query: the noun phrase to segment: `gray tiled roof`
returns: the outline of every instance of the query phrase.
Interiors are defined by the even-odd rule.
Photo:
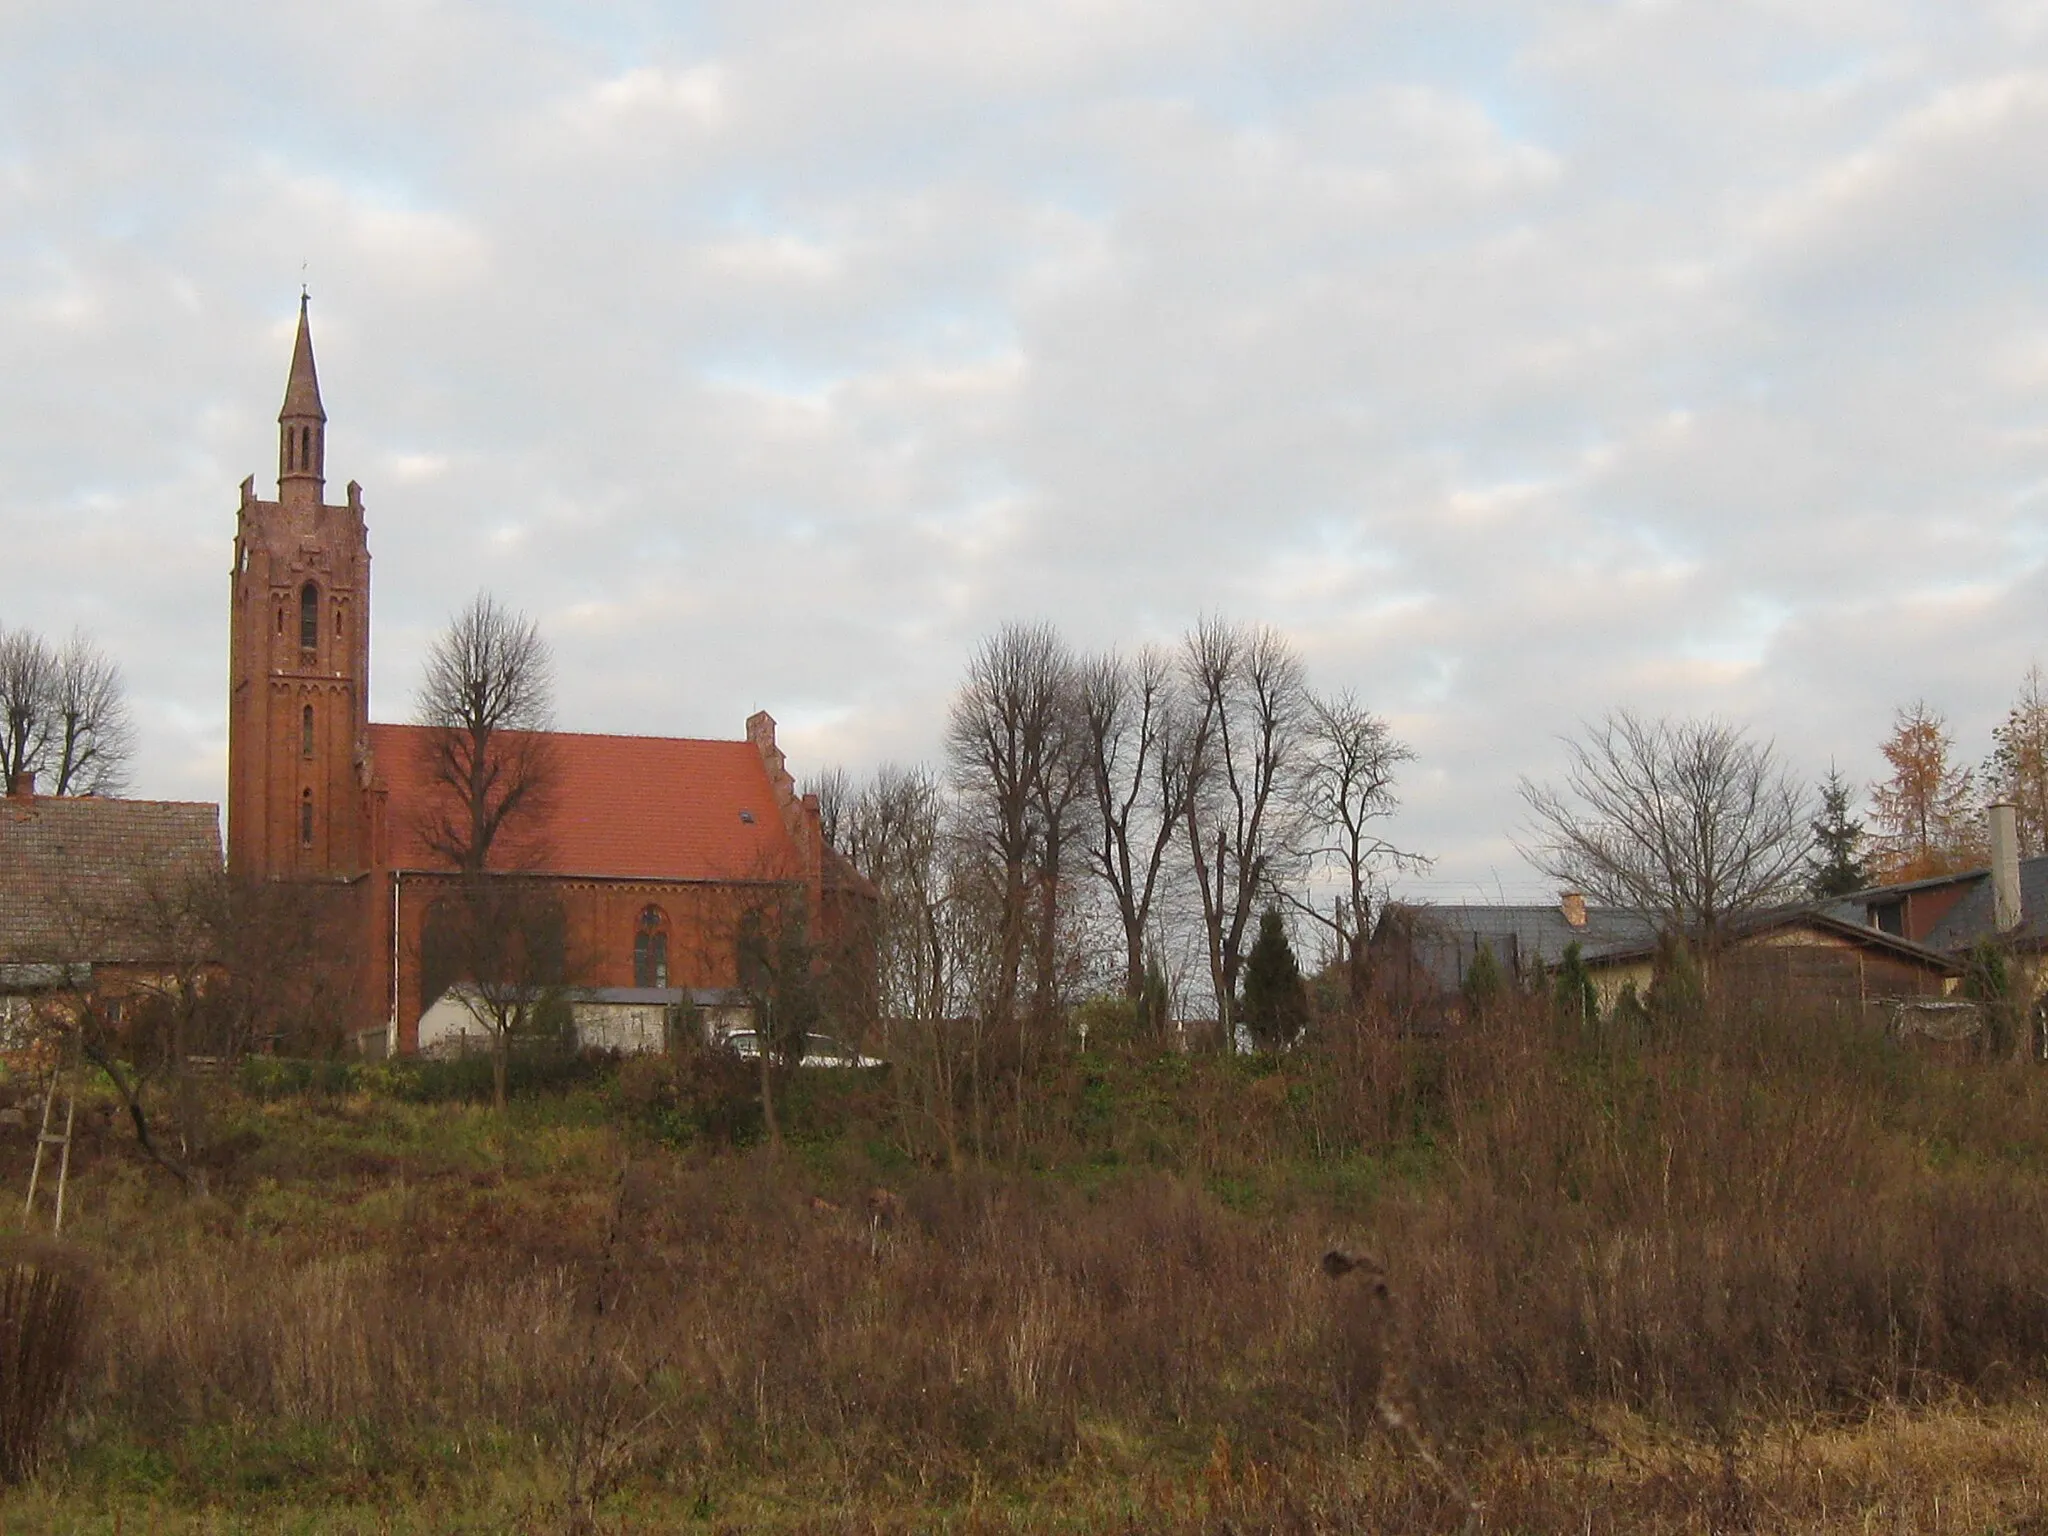
[[[1559,905],[1475,905],[1417,906],[1394,909],[1413,928],[1413,957],[1436,984],[1456,988],[1482,944],[1509,973],[1532,974],[1561,960],[1567,946],[1576,940],[1589,960],[1608,950],[1629,949],[1655,941],[1655,916],[1637,909],[1589,906],[1585,925],[1578,928],[1567,922]]]
[[[1994,931],[1994,894],[1988,872],[1982,872],[1954,907],[1947,912],[1928,934],[1925,943],[1941,950],[1961,950]],[[2020,860],[2022,922],[2006,936],[2017,942],[2037,944],[2048,942],[2048,856]]]
[[[169,959],[191,941],[190,931],[175,932],[163,913],[176,904],[175,891],[196,876],[221,871],[218,807],[213,805],[80,797],[0,797],[0,960],[15,962],[145,963]]]

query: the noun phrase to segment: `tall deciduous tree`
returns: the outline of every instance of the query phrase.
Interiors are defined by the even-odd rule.
[[[19,774],[45,777],[44,792],[59,795],[118,795],[125,787],[134,743],[120,668],[78,631],[58,650],[30,630],[0,631],[0,788],[11,786]]]
[[[420,831],[429,848],[453,868],[472,874],[503,865],[507,851],[500,843],[509,826],[541,809],[549,793],[555,764],[547,733],[552,723],[552,666],[548,648],[532,619],[502,607],[489,593],[481,593],[455,617],[431,647],[416,707],[425,771],[434,790]],[[529,857],[533,851],[529,839],[519,851]]]
[[[1973,771],[1954,760],[1954,741],[1943,716],[1922,700],[1896,710],[1893,731],[1880,748],[1892,770],[1889,778],[1872,787],[1872,808],[1879,835],[1879,872],[1889,880],[1912,880],[1959,871],[1983,861],[1982,831],[1976,804]]]
[[[1043,623],[1007,625],[976,649],[950,711],[946,739],[950,770],[970,838],[986,861],[997,891],[998,955],[987,1011],[998,1022],[1013,1017],[1021,987],[1026,945],[1036,940],[1043,951],[1056,925],[1066,848],[1077,828],[1071,812],[1080,791],[1080,732],[1073,657],[1056,630]],[[1041,992],[1051,976],[1042,953],[1036,968]]]
[[[1983,774],[1995,795],[2015,805],[2022,853],[2028,857],[2048,853],[2048,683],[2038,664],[2030,667],[2004,720],[1993,728],[1994,749]]]
[[[1179,831],[1188,792],[1188,758],[1184,715],[1172,657],[1150,646],[1128,659],[1111,652],[1083,666],[1079,684],[1087,770],[1094,797],[1093,837],[1089,849],[1090,860],[1111,895],[1122,928],[1125,996],[1136,1003],[1145,999],[1147,983],[1146,945],[1168,853]]]
[[[1863,821],[1853,816],[1854,790],[1832,765],[1821,787],[1821,810],[1811,827],[1815,852],[1808,862],[1808,889],[1815,897],[1836,897],[1856,891],[1871,883],[1865,850],[1867,838]]]
[[[1219,618],[1204,618],[1185,639],[1181,661],[1191,720],[1188,739],[1190,786],[1183,819],[1223,1041],[1234,1039],[1234,1010],[1247,929],[1276,884],[1276,863],[1288,855],[1287,827],[1283,825],[1298,768],[1307,698],[1301,662],[1286,638],[1268,626],[1231,624]]]
[[[1422,868],[1428,860],[1401,850],[1380,835],[1379,828],[1399,805],[1394,786],[1399,766],[1414,759],[1412,750],[1392,735],[1389,725],[1346,692],[1330,699],[1310,698],[1306,710],[1301,770],[1296,788],[1298,850],[1312,866],[1336,876],[1341,892],[1333,913],[1325,914],[1310,901],[1293,900],[1294,908],[1328,928],[1334,936],[1354,1002],[1365,995],[1367,943],[1370,935],[1370,903],[1376,881],[1386,868]]]
[[[1796,893],[1811,843],[1806,796],[1767,743],[1753,740],[1739,727],[1713,719],[1647,720],[1622,709],[1565,743],[1570,765],[1561,786],[1521,781],[1521,793],[1532,819],[1522,852],[1539,870],[1603,903],[1641,908],[1656,914],[1664,933],[1711,952],[1741,916]]]
[[[19,776],[39,772],[47,746],[48,708],[54,668],[52,655],[40,636],[26,629],[0,631],[0,780],[0,790],[11,791]]]

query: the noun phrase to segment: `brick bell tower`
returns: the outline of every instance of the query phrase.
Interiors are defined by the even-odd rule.
[[[278,499],[256,499],[253,475],[242,483],[231,582],[229,760],[227,851],[230,874],[247,878],[348,880],[372,867],[371,769],[367,732],[370,564],[360,487],[350,481],[343,505],[323,502],[325,416],[318,384],[304,295],[280,421]]]

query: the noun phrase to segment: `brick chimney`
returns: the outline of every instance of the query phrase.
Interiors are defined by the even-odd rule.
[[[13,775],[8,784],[7,793],[9,797],[30,798],[34,797],[36,776],[33,770],[23,770]]]
[[[1987,814],[1991,848],[1991,873],[1994,907],[1994,926],[1999,933],[2006,933],[2019,926],[2023,917],[2019,862],[2016,806],[2006,802],[1996,802],[1989,806]]]
[[[1583,929],[1587,924],[1587,907],[1584,894],[1574,891],[1561,892],[1559,903],[1561,914],[1568,925],[1575,929]]]

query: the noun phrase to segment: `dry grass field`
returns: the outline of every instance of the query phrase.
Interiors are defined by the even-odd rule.
[[[1530,1012],[1442,1042],[1407,1042],[1358,1024],[1275,1061],[1049,1053],[985,1161],[945,1168],[906,1155],[890,1076],[812,1073],[786,1085],[786,1148],[755,1145],[745,1103],[720,1103],[689,1062],[595,1070],[520,1094],[505,1119],[395,1068],[328,1073],[321,1088],[264,1067],[208,1096],[209,1195],[191,1199],[136,1157],[119,1121],[88,1115],[66,1236],[97,1279],[83,1363],[34,1477],[0,1498],[0,1530],[25,1531],[1583,1531],[2048,1532],[2048,1075],[2023,1065],[1932,1062],[1816,1021],[1724,1017],[1647,1039],[1584,1039]],[[1387,1290],[1370,1327],[1347,1317],[1360,1275],[1333,1283],[1320,1260],[1333,1245],[1375,1257]],[[14,1132],[0,1169],[21,1189],[29,1143]]]

